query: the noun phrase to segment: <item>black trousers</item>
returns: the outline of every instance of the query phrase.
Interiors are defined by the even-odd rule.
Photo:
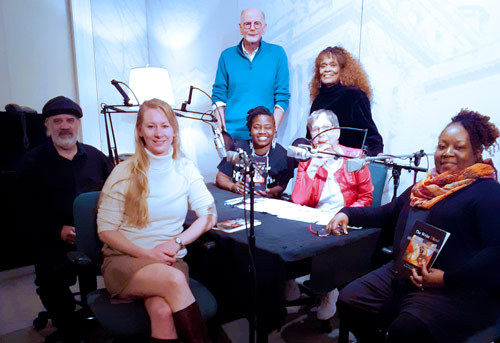
[[[440,289],[426,289],[422,291],[411,284],[409,280],[399,279],[392,262],[352,282],[342,289],[339,296],[338,309],[341,320],[348,323],[350,331],[354,333],[359,342],[384,342],[386,331],[390,343],[403,342],[459,342],[463,341],[477,332],[493,325],[498,318],[500,307],[499,301],[492,296],[478,290],[460,289],[456,290]]]
[[[35,283],[38,288],[36,291],[48,313],[52,320],[53,325],[58,328],[71,327],[75,321],[74,314],[76,306],[75,299],[69,287],[76,283],[77,277],[77,272],[75,267],[67,260],[66,255],[67,249],[57,252],[51,251],[45,255],[41,254],[37,254],[35,261],[35,272],[36,276]]]

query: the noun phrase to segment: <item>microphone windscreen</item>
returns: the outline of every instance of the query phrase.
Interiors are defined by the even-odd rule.
[[[366,163],[366,160],[359,158],[354,158],[350,159],[347,159],[347,172],[355,172],[361,170]]]
[[[224,159],[222,158],[227,158],[227,152],[225,148],[223,147],[217,147],[216,149],[219,156],[219,158]]]
[[[237,162],[233,161],[239,157],[239,153],[235,151],[227,151],[226,154],[227,155],[226,158],[227,162],[234,164]]]
[[[248,157],[245,151],[241,150],[243,149],[238,149],[238,151],[226,151],[227,155],[226,159],[229,163],[234,164],[241,164],[245,162],[248,162]]]
[[[292,145],[291,145],[287,147],[287,156],[298,160],[303,162],[307,161],[311,158],[310,157],[307,150],[303,148],[296,147]]]
[[[214,131],[214,141],[215,147],[220,158],[222,159],[227,157],[226,149],[225,146],[224,142],[223,137],[220,131],[216,128]]]

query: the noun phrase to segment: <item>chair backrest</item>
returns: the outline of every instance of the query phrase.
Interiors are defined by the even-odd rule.
[[[102,252],[101,254],[102,243],[98,238],[96,221],[97,213],[97,206],[100,192],[89,192],[78,195],[74,201],[73,206],[74,219],[76,231],[76,245],[78,250],[84,253],[92,260],[92,270],[96,275],[100,275],[100,269],[102,262]]]
[[[369,166],[371,177],[372,183],[374,187],[373,196],[373,201],[371,206],[380,206],[387,173],[387,167],[381,164],[371,163]]]

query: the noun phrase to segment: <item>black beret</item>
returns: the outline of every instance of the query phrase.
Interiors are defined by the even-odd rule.
[[[81,118],[83,115],[81,107],[76,103],[70,99],[63,96],[58,96],[48,101],[44,106],[42,111],[42,115],[46,118],[56,115],[63,114],[67,114],[76,116],[77,118]]]

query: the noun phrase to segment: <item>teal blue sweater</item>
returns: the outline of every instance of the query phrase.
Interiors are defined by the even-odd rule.
[[[277,45],[267,43],[261,40],[261,45],[252,62],[244,54],[240,43],[223,51],[218,62],[218,68],[212,92],[213,100],[226,103],[225,113],[226,131],[235,139],[249,139],[249,133],[246,123],[247,112],[258,106],[266,106],[272,113],[276,104],[286,111],[289,101],[289,75],[287,57],[283,48]]]

